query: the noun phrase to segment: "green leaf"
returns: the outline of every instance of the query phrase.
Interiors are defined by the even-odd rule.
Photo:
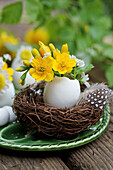
[[[21,77],[20,79],[22,80],[22,85],[26,84],[25,83],[25,81],[28,71],[28,69]]]
[[[22,2],[15,2],[17,3],[13,3],[4,7],[2,10],[1,15],[1,21],[0,22],[6,24],[16,24],[20,21],[22,13]]]
[[[26,11],[31,21],[34,22],[37,20],[37,17],[40,12],[41,7],[40,6],[40,2],[37,0],[26,0]]]
[[[105,75],[107,79],[109,86],[109,87],[113,87],[113,64],[111,64],[107,69],[105,73]]]
[[[103,53],[103,55],[107,57],[109,59],[113,60],[113,48],[107,48],[109,49],[105,49]]]
[[[89,64],[85,69],[81,69],[80,71],[80,75],[82,72],[87,72],[91,70],[91,69],[95,67],[91,64]]]

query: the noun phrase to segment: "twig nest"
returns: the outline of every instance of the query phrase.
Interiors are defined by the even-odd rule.
[[[10,83],[8,88],[2,93],[0,95],[0,107],[2,107],[6,105],[11,106],[13,103],[15,92],[14,87],[12,83]]]
[[[80,95],[80,85],[78,80],[77,79],[73,80],[68,79],[70,78],[64,77],[58,77],[56,76],[52,82],[47,83],[45,87],[43,96],[44,100],[44,102],[49,104],[55,106],[62,108],[66,108],[64,107],[70,108],[76,105],[77,102]]]
[[[103,110],[100,109],[90,104],[86,101],[83,103],[77,104],[76,106],[69,108],[59,108],[48,104],[43,102],[43,92],[45,85],[44,81],[40,83],[36,85],[38,86],[30,86],[24,89],[16,95],[13,106],[14,111],[17,116],[17,118],[19,121],[29,132],[33,131],[38,132],[38,135],[44,135],[61,139],[71,138],[76,135],[80,132],[85,130],[89,128],[99,120],[103,113]]]

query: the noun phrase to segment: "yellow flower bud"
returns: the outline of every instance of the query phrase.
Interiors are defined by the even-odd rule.
[[[31,52],[34,57],[39,56],[40,56],[40,55],[37,49],[32,49],[32,51]]]
[[[25,66],[29,67],[31,63],[30,62],[29,60],[24,60],[23,63]]]
[[[51,50],[51,51],[55,51],[55,46],[51,43],[50,42],[49,46]]]
[[[24,66],[20,66],[22,67],[17,67],[15,70],[19,72],[25,71],[26,69],[26,67]]]
[[[19,80],[19,84],[22,84],[23,82],[21,78]]]
[[[45,45],[40,41],[39,40],[39,45],[41,46]]]
[[[68,46],[69,45],[66,44],[62,45],[61,52],[61,53],[66,52],[68,52]]]

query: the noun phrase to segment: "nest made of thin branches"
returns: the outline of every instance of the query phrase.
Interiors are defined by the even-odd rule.
[[[55,107],[43,102],[43,92],[45,84],[44,82],[37,84],[37,86],[30,86],[24,89],[16,95],[13,106],[13,108],[16,114],[19,121],[29,132],[33,130],[37,131],[39,133],[56,138],[63,139],[70,138],[77,135],[80,132],[85,130],[89,128],[94,124],[99,121],[100,117],[102,116],[103,112],[102,110],[93,108],[91,105],[86,102],[83,103],[75,106],[71,108],[66,108],[62,109],[57,107]]]

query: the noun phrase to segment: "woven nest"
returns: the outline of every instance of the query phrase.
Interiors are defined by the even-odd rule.
[[[37,131],[38,133],[42,134],[56,138],[62,139],[66,138],[70,138],[75,136],[80,132],[85,130],[89,128],[94,124],[99,121],[99,120],[102,115],[102,110],[93,108],[91,105],[86,102],[75,106],[71,108],[67,108],[63,109],[56,107],[50,105],[43,102],[43,92],[45,84],[44,82],[39,84],[36,87],[30,86],[24,89],[16,95],[13,106],[13,108],[16,114],[19,121],[29,132],[33,130]]]

